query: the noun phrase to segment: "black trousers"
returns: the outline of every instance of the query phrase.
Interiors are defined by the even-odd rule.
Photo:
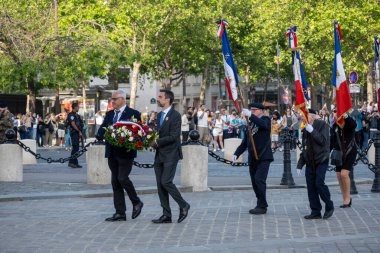
[[[311,210],[311,214],[316,215],[321,214],[322,206],[321,207],[320,197],[325,203],[325,210],[328,211],[334,209],[333,202],[332,202],[330,193],[328,188],[325,184],[325,175],[328,167],[328,163],[323,163],[316,166],[316,169],[312,169],[311,167],[307,166],[305,172],[307,187],[309,202]]]
[[[266,199],[266,182],[270,164],[271,161],[267,161],[263,160],[265,161],[259,161],[258,163],[254,163],[249,166],[250,170],[250,175],[253,189],[255,193],[257,200],[257,205],[256,207],[260,208],[264,208],[268,207],[268,205]]]
[[[117,213],[121,214],[125,214],[126,210],[126,205],[125,201],[124,188],[127,193],[130,200],[133,206],[137,205],[140,201],[133,184],[129,177],[129,175],[132,169],[134,159],[121,157],[109,157],[108,160],[108,164],[111,171],[111,181],[113,190],[113,194],[114,206]]]
[[[172,216],[169,201],[169,194],[176,201],[180,208],[186,207],[187,203],[182,197],[180,193],[175,185],[173,181],[175,174],[178,161],[172,161],[168,162],[155,162],[154,165],[155,172],[159,197],[161,205],[163,209],[163,215],[170,217]]]
[[[75,153],[79,151],[79,146],[80,142],[79,133],[75,131],[71,131],[70,134],[71,139],[72,143],[72,147],[71,156],[75,154]],[[74,164],[78,164],[78,159],[76,158],[69,160],[69,163]]]

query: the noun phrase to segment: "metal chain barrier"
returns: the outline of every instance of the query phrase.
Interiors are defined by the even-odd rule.
[[[358,153],[359,156],[357,158],[354,164],[355,167],[359,161],[359,160],[363,162],[363,164],[367,165],[369,170],[370,170],[374,173],[380,171],[380,168],[379,168],[375,165],[369,162],[368,157],[368,151],[373,143],[374,143],[374,141],[373,139],[369,139],[369,142],[367,148],[363,150],[360,149],[356,143],[355,143]]]
[[[87,147],[88,147],[91,145],[101,145],[104,143],[102,142],[97,140],[93,142],[91,142],[82,147],[82,149],[78,150],[76,153],[71,156],[66,158],[52,159],[51,157],[47,158],[41,156],[41,155],[34,152],[27,146],[25,144],[18,140],[12,140],[11,142],[9,141],[4,142],[7,143],[14,143],[18,145],[27,152],[31,154],[37,159],[44,160],[48,163],[64,163],[72,159],[75,159],[81,156],[87,151]]]

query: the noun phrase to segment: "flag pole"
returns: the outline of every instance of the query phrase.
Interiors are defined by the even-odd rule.
[[[255,159],[258,161],[259,159],[256,148],[252,134],[252,131],[250,125],[250,121],[248,117],[249,116],[245,116],[245,118],[247,122],[247,126],[250,140],[253,150]],[[240,86],[237,86],[238,89],[241,102],[243,108],[247,107],[246,106],[245,100],[243,96],[242,92],[240,88]]]

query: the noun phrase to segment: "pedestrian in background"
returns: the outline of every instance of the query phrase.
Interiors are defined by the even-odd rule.
[[[9,112],[7,105],[7,103],[3,101],[0,101],[0,140],[3,139],[5,139],[6,136],[5,135],[6,130],[11,129],[13,128],[13,124],[14,118],[13,114]]]
[[[207,145],[208,145],[206,139],[208,135],[208,114],[206,108],[204,104],[201,104],[201,105],[197,114],[198,122],[197,127],[200,137],[199,135],[199,140],[202,144]]]
[[[181,130],[182,138],[182,142],[186,142],[188,140],[189,130],[189,124],[188,115],[188,111],[187,111],[182,115],[181,120]]]
[[[82,130],[83,126],[80,119],[79,114],[78,116],[79,107],[78,103],[73,103],[72,106],[72,111],[68,114],[67,118],[70,131],[70,135],[72,143],[72,147],[71,156],[72,156],[79,151],[79,148],[80,140],[82,137]],[[76,158],[70,158],[68,166],[72,168],[82,168],[82,166],[78,164],[78,159]]]
[[[216,111],[212,125],[213,127],[212,134],[214,138],[214,147],[213,152],[217,152],[215,151],[218,150],[223,149],[220,151],[224,152],[223,139],[223,128],[224,122],[221,120],[219,111]],[[218,142],[218,140],[221,147],[220,147],[219,149]]]

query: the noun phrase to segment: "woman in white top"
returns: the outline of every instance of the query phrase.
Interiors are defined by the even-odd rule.
[[[220,117],[219,111],[218,110],[215,114],[215,118],[213,122],[213,131],[212,131],[214,138],[214,151],[213,149],[214,153],[218,144],[218,139],[219,137],[219,142],[222,149],[221,151],[224,152],[223,141],[223,128],[224,124],[221,118]],[[219,151],[219,148],[218,149]]]

